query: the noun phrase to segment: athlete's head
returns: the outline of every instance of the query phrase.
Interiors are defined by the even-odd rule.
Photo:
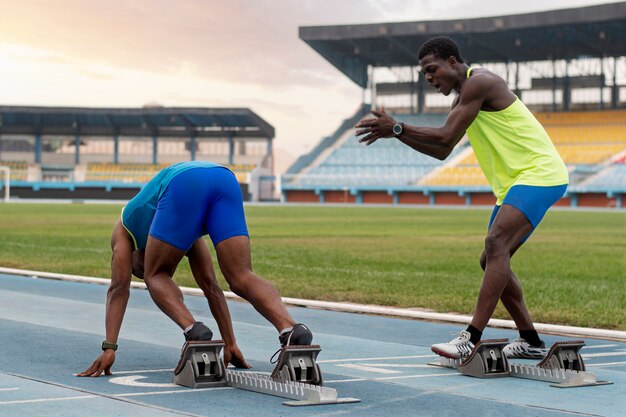
[[[462,57],[458,46],[452,39],[445,37],[435,37],[424,43],[420,48],[418,56],[422,70],[425,76],[427,82],[434,86],[438,91],[447,96],[457,85],[462,75],[464,61]]]

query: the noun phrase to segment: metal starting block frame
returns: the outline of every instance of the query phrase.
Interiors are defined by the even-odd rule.
[[[318,364],[316,363],[316,359],[321,349],[319,345],[294,345],[281,347],[280,353],[274,369],[271,375],[272,380],[283,382],[299,382],[312,385],[323,385],[323,381],[321,371]]]
[[[278,381],[268,375],[242,371],[237,371],[227,370],[227,378],[228,386],[289,399],[296,400],[283,402],[283,405],[294,406],[302,406],[332,404],[349,403],[360,402],[360,399],[352,398],[338,398],[336,389],[292,381]]]
[[[227,386],[224,363],[220,356],[221,351],[224,347],[224,343],[221,339],[214,341],[188,341],[183,346],[179,362],[174,372],[173,383],[191,388],[197,388],[220,387]]]
[[[609,381],[599,381],[594,373],[588,372],[586,370],[583,359],[579,352],[581,348],[585,345],[585,341],[577,340],[571,341],[556,342],[550,349],[544,359],[535,366],[531,366],[514,363],[510,363],[510,372],[511,376],[522,378],[539,380],[547,382],[552,382],[551,387],[565,388],[613,384]]]
[[[466,359],[462,360],[458,369],[461,374],[482,378],[504,377],[509,375],[508,361],[502,350],[508,343],[508,339],[494,339],[481,341],[477,343],[474,349]]]
[[[317,356],[321,350],[320,345],[307,345],[282,347],[276,366],[271,375],[225,369],[220,353],[224,346],[224,341],[200,341],[186,342],[181,353],[181,358],[174,372],[173,383],[191,388],[205,388],[229,386],[250,391],[286,398],[292,400],[282,404],[292,406],[302,406],[361,402],[359,398],[338,398],[336,390],[332,388],[322,387],[322,377],[320,368],[316,361]]]
[[[508,339],[497,339],[493,340],[485,340],[478,343],[468,358],[464,359],[452,359],[441,357],[438,361],[429,365],[458,369],[462,374],[480,378],[488,378],[502,376],[508,376],[550,382],[552,387],[565,388],[613,384],[609,381],[599,381],[593,373],[586,371],[583,359],[579,352],[584,345],[584,341],[568,341],[556,342],[550,349],[544,359],[535,366],[508,361],[501,349],[508,343]]]

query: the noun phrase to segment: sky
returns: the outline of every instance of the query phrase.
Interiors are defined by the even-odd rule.
[[[276,127],[275,145],[277,173],[281,173],[294,158],[309,151],[324,137],[332,133],[344,119],[354,114],[362,99],[362,90],[298,38],[298,27],[303,26],[455,19],[513,14],[607,3],[612,1],[574,0],[479,0],[194,0],[0,0],[0,105],[104,107],[139,107],[149,104],[191,107],[248,107]]]

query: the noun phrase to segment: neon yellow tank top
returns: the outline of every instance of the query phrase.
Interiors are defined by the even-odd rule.
[[[468,129],[467,133],[480,166],[493,190],[497,200],[496,204],[501,205],[505,196],[510,188],[515,185],[552,186],[568,184],[569,180],[567,168],[543,127],[524,104],[517,98],[510,106],[500,111],[480,111]],[[467,77],[471,75],[472,68],[467,69]]]

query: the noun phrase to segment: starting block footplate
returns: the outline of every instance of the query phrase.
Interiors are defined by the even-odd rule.
[[[196,388],[219,387],[227,386],[225,375],[225,367],[220,355],[225,344],[222,340],[214,341],[189,341],[184,344],[181,353],[181,357],[177,366],[174,372],[173,383],[191,388]]]

